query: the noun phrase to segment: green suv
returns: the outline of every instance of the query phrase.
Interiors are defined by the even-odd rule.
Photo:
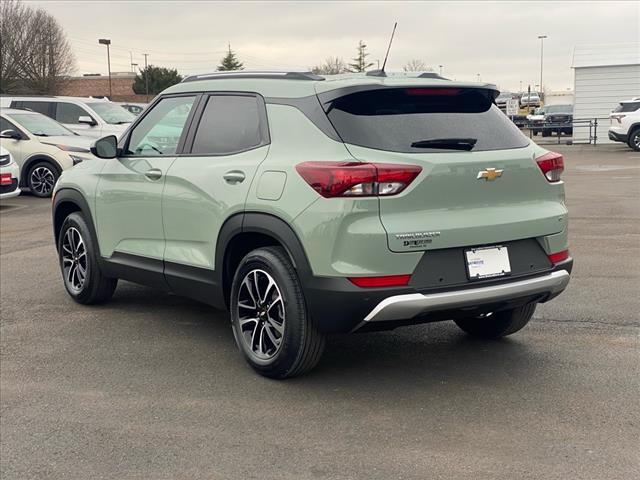
[[[433,74],[395,75],[376,72],[323,77],[301,72],[277,73],[232,72],[190,77],[161,93],[120,138],[106,137],[96,141],[91,151],[103,161],[84,162],[63,173],[56,186],[53,207],[54,232],[64,284],[73,299],[85,305],[109,300],[119,278],[159,288],[229,310],[235,339],[246,361],[263,376],[282,378],[303,374],[318,362],[328,333],[373,331],[449,319],[470,335],[494,339],[516,332],[530,320],[537,303],[551,300],[567,287],[572,264],[567,245],[567,211],[564,197],[562,156],[542,149],[525,137],[493,103],[499,91],[490,84],[452,82]]]

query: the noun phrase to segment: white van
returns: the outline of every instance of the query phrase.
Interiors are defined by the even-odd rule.
[[[118,138],[137,117],[121,106],[106,99],[54,96],[50,97],[44,96],[15,96],[11,97],[2,97],[1,107],[34,111],[45,115],[57,121],[78,134],[89,137],[98,138],[109,135],[116,135]]]

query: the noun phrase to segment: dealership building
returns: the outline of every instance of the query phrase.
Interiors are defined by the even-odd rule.
[[[609,143],[607,136],[607,131],[609,127],[609,115],[619,102],[640,96],[640,43],[620,43],[618,44],[583,45],[575,47],[573,57],[575,103],[574,108],[574,119],[597,119],[598,123],[597,134],[597,143]],[[574,142],[589,142],[589,126],[576,124],[574,128]]]

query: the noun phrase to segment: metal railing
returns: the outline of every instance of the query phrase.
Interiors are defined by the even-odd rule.
[[[599,118],[592,118],[590,119],[574,119],[570,122],[562,123],[539,123],[533,124],[529,122],[525,123],[523,127],[529,130],[530,139],[539,133],[544,137],[550,137],[555,134],[557,140],[557,144],[561,144],[563,137],[568,143],[585,143],[597,145],[598,135]],[[588,128],[588,137],[586,136],[578,142],[574,141],[574,129],[582,127]],[[569,138],[562,136],[566,133]]]

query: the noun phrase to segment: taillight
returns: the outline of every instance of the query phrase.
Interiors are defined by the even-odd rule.
[[[548,152],[548,153],[536,159],[537,164],[546,178],[550,182],[558,182],[561,180],[561,176],[564,170],[564,161],[562,155],[554,152]]]
[[[569,250],[565,250],[556,253],[550,254],[549,253],[548,258],[552,264],[556,264],[568,259],[569,257]]]
[[[403,286],[407,285],[412,275],[392,275],[390,276],[362,277],[350,277],[349,280],[356,286],[364,288]]]
[[[422,167],[412,165],[350,162],[305,162],[297,165],[296,169],[303,179],[324,198],[344,197],[391,196],[401,192],[421,173]]]

